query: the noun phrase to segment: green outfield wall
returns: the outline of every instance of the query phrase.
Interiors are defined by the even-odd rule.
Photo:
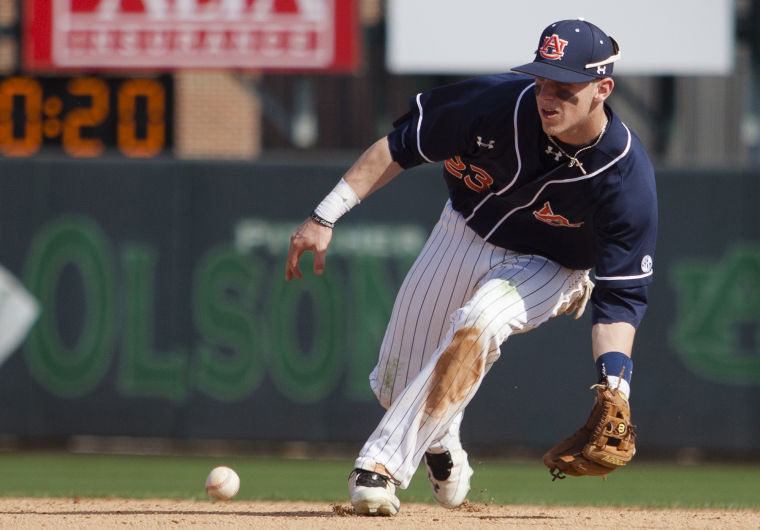
[[[336,229],[324,276],[288,283],[283,279],[289,234],[346,170],[345,165],[258,165],[237,163],[17,160],[0,160],[0,263],[17,276],[41,303],[42,313],[23,345],[0,365],[0,433],[35,438],[93,435],[285,441],[361,442],[371,431],[382,413],[367,383],[397,288],[442,209],[446,191],[437,165],[408,171],[346,216]],[[649,311],[637,335],[631,400],[642,452],[687,447],[754,451],[760,438],[760,289],[760,171],[701,171],[658,171],[661,223]],[[590,408],[595,371],[590,352],[589,311],[579,322],[563,316],[528,334],[511,337],[464,417],[464,443],[543,449],[581,424]]]

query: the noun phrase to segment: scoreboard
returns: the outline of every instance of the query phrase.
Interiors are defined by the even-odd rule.
[[[180,0],[0,0],[0,27],[6,12],[19,52],[18,66],[2,68],[10,74],[0,78],[0,158],[63,154],[75,158],[92,158],[112,154],[132,158],[149,158],[184,151],[174,144],[174,73],[181,70],[200,70],[291,73],[308,72],[355,72],[359,62],[359,14],[356,0]],[[175,115],[214,112],[204,104],[188,106],[184,84],[176,83],[183,92],[175,99],[185,104]],[[197,130],[213,144],[213,131]],[[176,135],[181,143],[187,138],[185,128]],[[239,107],[233,103],[227,111],[235,114]],[[223,102],[227,94],[221,91],[217,97]]]
[[[131,158],[151,158],[170,152],[172,146],[173,98],[173,84],[171,74],[152,77],[115,77],[95,75],[91,76],[54,77],[44,76],[13,76],[0,78],[0,157],[28,157],[44,153],[56,153],[78,158],[92,158],[112,153]]]

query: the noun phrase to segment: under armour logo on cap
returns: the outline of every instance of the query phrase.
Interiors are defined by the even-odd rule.
[[[568,83],[585,82],[611,76],[614,62],[620,58],[620,52],[616,41],[595,25],[581,19],[560,21],[551,25],[544,30],[539,41],[539,45],[533,62],[512,69],[522,73]]]

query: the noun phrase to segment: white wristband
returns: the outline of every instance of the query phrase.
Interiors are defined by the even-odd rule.
[[[335,187],[322,201],[315,209],[314,212],[317,216],[330,223],[334,224],[337,220],[360,202],[359,198],[349,184],[342,178]]]

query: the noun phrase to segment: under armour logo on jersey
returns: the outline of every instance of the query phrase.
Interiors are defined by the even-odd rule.
[[[554,151],[552,146],[551,145],[547,145],[547,147],[545,151],[546,155],[553,156],[556,162],[557,161],[558,162],[562,156],[562,153],[558,151]]]
[[[535,218],[552,226],[563,227],[568,227],[572,228],[576,227],[580,227],[584,224],[583,222],[575,223],[570,223],[568,219],[560,215],[554,213],[548,201],[546,201],[540,210],[532,212]]]
[[[477,144],[479,147],[483,147],[489,149],[493,149],[494,147],[495,140],[491,140],[490,139],[488,143],[483,143],[482,138],[481,136],[477,136]]]
[[[560,39],[557,34],[553,34],[553,35],[545,37],[542,46],[538,49],[541,56],[547,59],[556,60],[561,59],[564,54],[564,49],[568,42],[567,40]]]

